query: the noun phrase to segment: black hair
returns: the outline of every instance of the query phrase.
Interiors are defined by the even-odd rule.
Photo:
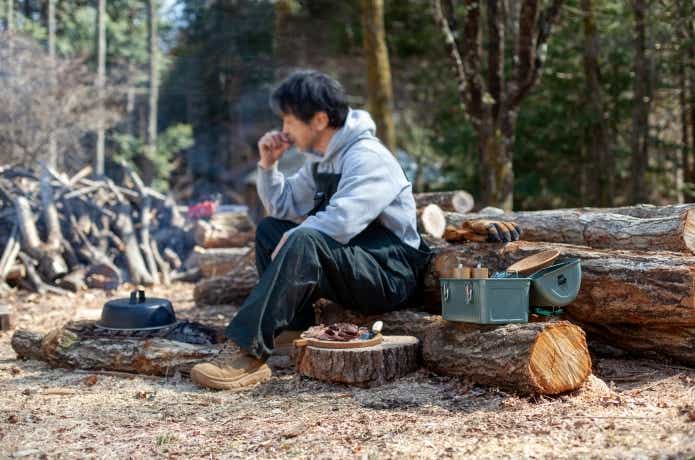
[[[273,91],[270,98],[270,106],[277,115],[290,114],[295,116],[305,123],[309,123],[315,114],[322,111],[327,114],[330,126],[334,128],[341,128],[345,123],[348,111],[347,97],[343,88],[339,82],[325,74],[314,70],[301,70],[293,73],[280,83]]]

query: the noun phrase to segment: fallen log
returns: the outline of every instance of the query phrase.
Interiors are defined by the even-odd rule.
[[[451,269],[453,264],[460,263],[464,266],[475,266],[479,263],[493,271],[502,270],[518,260],[544,250],[555,249],[561,253],[560,257],[580,258],[582,267],[582,284],[577,300],[564,308],[576,319],[587,322],[601,324],[619,323],[634,324],[695,326],[695,256],[672,252],[636,251],[616,251],[561,244],[519,241],[507,244],[475,243],[441,246],[425,278],[424,303],[435,311],[441,306],[439,279],[441,273]]]
[[[194,250],[201,272],[205,278],[223,275],[238,267],[249,255],[252,251],[251,247],[232,248],[215,248],[205,249],[197,246]]]
[[[457,191],[431,192],[423,193],[416,193],[414,196],[417,208],[423,208],[430,204],[434,204],[440,207],[442,210],[461,213],[466,213],[472,210],[475,204],[473,196],[469,193],[462,190]]]
[[[490,326],[449,322],[439,316],[411,310],[394,311],[381,315],[363,316],[326,301],[319,301],[316,306],[317,321],[326,324],[334,322],[349,322],[361,325],[369,325],[378,319],[384,322],[383,334],[413,335],[421,340],[423,361],[426,367],[439,374],[464,377],[472,382],[495,386],[523,394],[557,394],[578,389],[591,373],[591,362],[583,330],[567,321]]]
[[[213,216],[210,221],[200,220],[197,221],[194,228],[194,236],[196,244],[204,248],[242,247],[247,246],[253,242],[255,238],[255,228],[248,216],[246,212],[225,212]]]
[[[258,282],[258,275],[255,267],[251,265],[246,264],[225,275],[221,276],[204,279],[198,282],[194,289],[194,298],[197,305],[239,304],[243,302]]]
[[[648,210],[644,208],[613,208],[602,210],[597,208],[577,209],[565,209],[508,213],[491,217],[483,214],[444,213],[447,224],[459,228],[464,221],[486,218],[491,218],[516,222],[522,228],[522,239],[529,241],[562,243],[588,246],[594,248],[603,248],[633,250],[672,251],[692,253],[695,249],[695,207],[682,205]]]
[[[205,326],[198,323],[180,322],[171,327],[153,331],[112,331],[99,328],[91,321],[80,321],[67,324],[44,335],[25,330],[17,330],[12,337],[11,344],[19,358],[42,360],[54,367],[118,371],[161,376],[169,376],[179,372],[186,374],[194,364],[216,357],[222,347],[218,346],[223,340],[222,331]]]
[[[570,315],[566,315],[567,320],[580,325],[586,331],[589,342],[590,348],[600,350],[600,345],[606,345],[613,348],[617,348],[635,357],[645,357],[660,360],[666,359],[675,362],[695,367],[695,327],[663,325],[606,324],[598,324],[585,322],[577,320]]]

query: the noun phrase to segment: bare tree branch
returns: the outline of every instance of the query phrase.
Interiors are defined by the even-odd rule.
[[[519,23],[519,36],[516,59],[515,80],[510,86],[510,91],[505,105],[510,108],[516,108],[538,80],[546,57],[547,40],[563,3],[563,0],[553,0],[551,4],[540,13],[536,25],[537,35],[534,47],[533,40],[534,24],[538,6],[538,0],[525,0],[521,8]]]

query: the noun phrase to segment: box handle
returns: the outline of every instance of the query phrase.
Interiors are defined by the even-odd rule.
[[[473,289],[471,283],[466,283],[464,289],[465,301],[466,305],[472,303],[473,291]]]
[[[557,276],[557,282],[559,286],[562,286],[566,284],[567,283],[567,279],[563,274],[559,274],[561,275]]]
[[[445,302],[448,301],[449,297],[449,290],[448,283],[443,283],[442,286],[442,297]]]

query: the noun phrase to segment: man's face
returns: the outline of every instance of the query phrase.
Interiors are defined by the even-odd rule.
[[[305,123],[300,119],[291,114],[283,114],[283,133],[287,135],[292,143],[301,151],[312,151],[322,130],[322,123],[319,122],[316,115],[309,123]]]

